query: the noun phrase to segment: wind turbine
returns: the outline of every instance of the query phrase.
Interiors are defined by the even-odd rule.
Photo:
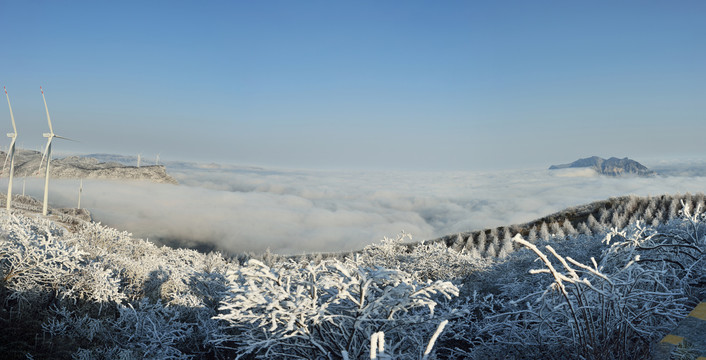
[[[6,164],[9,157],[10,161],[9,180],[7,195],[6,208],[9,214],[11,208],[12,190],[12,186],[14,170],[14,157],[16,140],[17,136],[17,132],[12,109],[7,91],[5,87],[3,87],[6,95],[10,112],[13,128],[13,133],[8,133],[7,136],[11,138],[11,142],[5,161]],[[3,171],[5,166],[3,165]]]
[[[155,165],[159,165],[160,155],[160,154],[159,152],[156,156]]]
[[[140,168],[141,162],[141,154],[138,153],[137,158],[137,168]]]
[[[43,215],[46,216],[48,208],[48,190],[49,178],[51,155],[51,145],[53,138],[57,138],[74,141],[73,140],[63,137],[54,134],[46,101],[42,87],[40,85],[40,91],[41,91],[46,111],[49,128],[50,133],[45,133],[42,135],[48,139],[44,154],[40,163],[40,170],[45,157],[46,159],[46,166],[45,181],[43,205]]]

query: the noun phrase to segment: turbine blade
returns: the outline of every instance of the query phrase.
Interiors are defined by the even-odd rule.
[[[12,138],[12,141],[10,142],[10,146],[11,147],[7,148],[7,153],[5,156],[5,161],[2,165],[2,173],[0,173],[1,174],[5,172],[5,168],[7,165],[7,159],[9,159],[11,153],[12,155],[13,151],[12,147],[15,146],[15,142],[16,138]]]
[[[54,135],[53,134],[53,131],[49,113],[44,93],[42,88],[40,85],[40,91],[41,91],[45,107],[47,117],[48,121],[49,128],[50,130],[50,134]]]
[[[55,135],[52,137],[59,138],[65,140],[76,142],[79,142],[76,140],[72,139],[56,135]]]
[[[6,167],[6,165],[10,155],[10,151],[8,149],[8,154],[7,152],[6,157],[3,165],[2,172],[3,174]]]
[[[9,149],[8,147],[8,151],[6,155],[5,161],[3,165],[3,166],[2,170],[3,174],[6,167],[8,159],[11,159],[11,157],[14,157],[14,148],[16,140],[15,136],[14,138],[13,136]]]
[[[49,149],[51,145],[52,137],[49,137],[47,143],[46,147],[41,159],[37,173],[37,174],[41,174],[42,164],[43,166],[44,161],[47,156]],[[48,157],[47,160],[48,162]]]
[[[9,108],[14,132],[15,136],[17,136],[17,132],[15,122],[13,113],[12,108],[10,102],[9,96],[5,87],[4,85],[3,88],[5,92],[8,103]]]
[[[5,172],[5,166],[7,166],[7,159],[13,160],[12,159],[15,155],[15,143],[18,139],[15,137],[13,137],[9,148],[7,148],[7,155],[5,155],[5,161],[2,165],[2,172]],[[12,163],[12,161],[9,162]]]

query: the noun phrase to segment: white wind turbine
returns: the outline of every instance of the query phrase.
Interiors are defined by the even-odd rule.
[[[7,136],[11,138],[11,142],[5,161],[6,164],[9,158],[10,162],[9,177],[9,181],[7,195],[6,208],[9,214],[11,207],[12,191],[14,168],[14,161],[15,147],[17,135],[17,132],[12,109],[7,91],[5,87],[3,87],[5,92],[8,103],[13,129],[13,133],[8,133]],[[5,165],[3,165],[4,170]]]
[[[51,155],[51,145],[53,138],[58,138],[68,140],[73,140],[63,137],[54,134],[46,101],[42,87],[40,85],[40,91],[41,91],[46,111],[49,128],[50,133],[45,133],[42,135],[48,139],[44,154],[40,163],[40,170],[45,158],[46,158],[46,166],[45,181],[43,205],[43,215],[47,216],[48,204],[48,190],[49,178]]]

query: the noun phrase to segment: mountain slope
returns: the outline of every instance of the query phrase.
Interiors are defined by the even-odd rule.
[[[115,162],[101,162],[97,159],[89,157],[70,156],[64,158],[52,159],[50,170],[52,178],[75,179],[98,179],[121,180],[145,180],[160,183],[178,184],[176,180],[167,174],[165,166],[159,165],[152,165],[139,167],[126,165]],[[22,177],[36,176],[38,171],[42,156],[41,152],[30,150],[18,149],[15,154],[15,177]],[[3,177],[9,173],[9,163],[3,170]],[[7,154],[0,151],[0,156],[4,158]]]
[[[412,246],[388,239],[363,249],[354,256],[325,259],[278,258],[263,254],[261,259],[226,259],[220,254],[162,247],[93,222],[70,229],[47,218],[0,212],[0,338],[0,351],[6,359],[47,358],[173,358],[234,358],[271,359],[312,358],[362,358],[370,353],[370,339],[382,336],[378,357],[413,360],[425,351],[427,359],[486,358],[636,359],[650,358],[651,344],[658,342],[706,293],[706,268],[702,266],[706,245],[706,227],[700,214],[688,210],[704,206],[704,195],[688,195],[645,198],[629,197],[612,199],[545,217],[542,222],[565,219],[562,226],[547,238],[521,235],[523,229],[510,226],[494,233],[514,238],[501,246],[498,257],[488,258],[469,245],[457,251],[440,242],[425,242]],[[602,221],[624,225],[590,234],[573,231],[569,219],[590,218],[596,210]],[[653,226],[621,219],[649,218],[654,211]]]
[[[604,175],[613,176],[633,175],[642,176],[650,176],[655,175],[655,172],[636,161],[626,158],[621,159],[614,157],[606,159],[596,156],[591,157],[580,159],[568,164],[554,165],[550,166],[548,170],[554,170],[570,168],[591,168]]]

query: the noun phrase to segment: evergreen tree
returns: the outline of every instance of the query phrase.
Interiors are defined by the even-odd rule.
[[[497,257],[496,244],[490,243],[485,254],[485,256],[489,258],[493,258]],[[498,239],[496,238],[495,238],[496,240]]]
[[[560,225],[557,221],[553,221],[550,226],[551,228],[552,234],[557,237],[562,238],[566,237],[566,235],[564,231],[562,229]]]
[[[510,242],[512,238],[510,229],[508,227],[504,227],[503,230],[503,241],[506,240],[510,240]]]
[[[482,255],[478,248],[474,247],[470,250],[470,252],[469,253],[472,258],[476,259],[480,259],[482,256]]]
[[[582,222],[578,224],[578,228],[577,229],[579,233],[584,234],[590,236],[592,236],[592,233],[590,229],[585,222]]]
[[[542,222],[542,224],[540,227],[540,236],[543,240],[547,240],[551,238],[546,222]]]
[[[634,195],[629,195],[628,198],[627,202],[625,204],[623,211],[627,214],[631,214],[638,210],[638,197]]]
[[[618,211],[614,211],[611,218],[611,226],[616,228],[621,229],[624,227],[625,218],[624,217],[624,213]]]
[[[507,257],[508,255],[514,251],[512,238],[509,236],[509,232],[506,232],[499,250],[498,257],[502,259]],[[520,236],[519,234],[516,236]]]
[[[659,217],[655,216],[652,221],[651,224],[653,227],[657,227],[659,225],[660,221],[659,222]]]
[[[642,218],[639,214],[635,213],[630,217],[630,218],[625,225],[633,224]]]
[[[474,238],[472,233],[470,233],[467,238],[463,248],[467,250],[467,251],[471,251],[476,247],[474,243]]]
[[[460,251],[465,248],[466,240],[463,235],[464,234],[457,234],[454,238],[449,247],[454,250],[456,251]]]
[[[684,197],[684,202],[687,207],[688,205],[690,209],[694,209],[693,197],[691,193],[689,192],[687,192]]]
[[[500,241],[498,232],[497,228],[493,228],[492,230],[491,228],[491,237],[486,254],[489,257],[497,257],[497,253],[499,249],[500,245]]]
[[[493,241],[497,243],[499,241],[498,228],[492,228],[490,231],[489,238],[490,236],[491,241]]]
[[[480,232],[477,239],[477,247],[480,253],[485,253],[486,247],[487,238],[485,232],[486,231],[480,231]]]
[[[594,214],[589,214],[587,221],[587,225],[592,231],[597,233],[603,231],[604,227],[597,221],[593,215]]]
[[[532,226],[529,232],[528,239],[528,241],[532,243],[536,242],[537,238],[537,229],[535,224],[534,226]]]
[[[651,223],[654,217],[653,213],[653,209],[650,209],[652,208],[648,206],[642,216],[642,219],[647,223]]]
[[[653,219],[653,223],[655,226],[659,224],[664,221],[666,216],[664,212],[662,210],[658,210],[656,214],[655,213],[655,218]]]
[[[568,235],[574,235],[578,234],[578,231],[574,228],[569,219],[565,219],[563,223],[563,228]]]
[[[610,225],[609,224],[610,217],[611,213],[610,210],[604,207],[600,209],[599,214],[599,222],[604,226]]]
[[[696,193],[696,195],[694,195],[694,202],[696,205],[694,206],[698,207],[700,204],[703,211],[704,207],[704,198],[704,193],[703,193],[699,192],[701,193]]]
[[[678,196],[674,196],[671,201],[669,207],[668,213],[667,214],[667,218],[664,220],[667,221],[675,218],[678,216],[678,212],[680,208],[680,204],[679,202],[680,198]]]

